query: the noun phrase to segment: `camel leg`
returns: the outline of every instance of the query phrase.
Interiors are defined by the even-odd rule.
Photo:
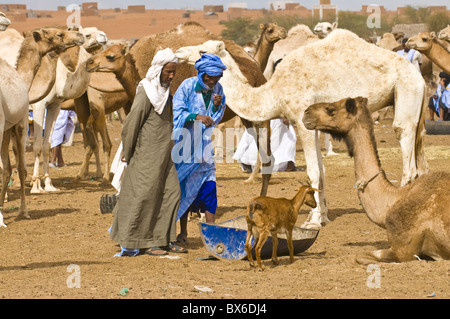
[[[356,255],[355,260],[358,263],[364,265],[373,264],[379,262],[388,262],[386,263],[398,262],[398,258],[397,257],[391,248],[388,249],[378,250],[371,252],[367,253],[363,253]]]
[[[270,143],[270,136],[271,132],[270,125],[270,121],[265,122],[261,125],[249,126],[253,123],[242,120],[248,131],[254,138],[256,142],[258,151],[257,161],[254,169],[251,175],[244,183],[250,183],[254,181],[258,173],[262,162],[262,184],[260,194],[261,196],[265,196],[267,193],[272,171],[274,160],[271,152]],[[261,127],[263,130],[259,131]]]
[[[317,228],[330,222],[327,216],[328,210],[326,206],[324,185],[325,179],[325,170],[322,158],[320,141],[318,131],[311,131],[306,129],[301,119],[297,123],[297,127],[303,148],[304,152],[307,169],[307,174],[312,186],[313,187],[322,191],[320,192],[315,192],[314,196],[318,206],[312,210],[308,218],[302,226],[305,228]]]
[[[279,262],[277,255],[278,241],[277,232],[273,232],[271,233],[272,237],[272,243],[273,241],[272,250],[272,262],[277,265]]]
[[[9,147],[11,132],[12,129],[7,129],[9,130],[3,132],[3,137],[1,146],[1,150],[2,174],[2,183],[0,195],[0,207],[3,208],[10,178],[12,171],[10,162],[9,151]]]
[[[19,123],[14,126],[13,136],[17,147],[16,158],[16,163],[18,171],[20,183],[21,197],[19,212],[18,218],[24,217],[29,219],[30,218],[26,204],[25,195],[25,180],[27,175],[25,157],[25,151],[27,136],[27,125],[28,119],[24,117],[24,121]]]
[[[326,151],[326,156],[330,156],[339,155],[333,151],[333,147],[331,139],[331,135],[327,133],[325,133],[324,138],[325,147]]]
[[[252,254],[251,249],[252,248],[251,245],[252,229],[253,227],[251,223],[248,223],[248,228],[246,240],[245,244],[245,248],[247,255],[248,260],[251,267],[254,267],[255,265]]]
[[[289,229],[291,230],[286,231],[286,235],[288,246],[290,258],[290,262],[293,263],[294,261],[294,255],[293,238],[293,229]]]
[[[43,127],[45,116],[46,104],[44,100],[32,105],[33,109],[33,117],[34,139],[33,145],[34,159],[34,167],[31,185],[32,187],[30,193],[33,194],[43,193],[45,191],[41,186],[39,171],[40,171],[40,157],[42,152],[43,136],[42,138],[43,131]]]
[[[422,92],[409,92],[407,88],[396,88],[397,94],[395,98],[395,110],[393,126],[399,140],[402,152],[403,166],[403,170],[401,187],[409,183],[420,175],[424,173],[428,172],[428,165],[424,153],[423,142],[417,142],[417,137],[421,138],[425,133],[425,129],[422,121],[424,121],[426,106],[422,105],[426,103],[425,92],[425,86]],[[418,126],[421,126],[420,132],[417,131]],[[408,92],[407,94],[402,92]],[[419,107],[418,103],[421,103]]]
[[[96,135],[93,122],[94,120],[92,116],[90,116],[85,126],[83,131],[83,135],[85,139],[85,153],[81,167],[77,176],[77,179],[81,179],[87,177],[88,173],[88,167],[90,159],[98,147]]]
[[[108,132],[106,122],[106,117],[104,113],[100,112],[95,120],[95,124],[94,126],[99,133],[102,139],[104,156],[105,158],[105,165],[104,169],[103,182],[107,184],[110,183],[110,161],[112,145]],[[94,111],[93,114],[97,114]]]
[[[269,232],[264,230],[265,231],[261,232],[257,243],[255,249],[255,253],[257,261],[258,266],[261,272],[262,271],[264,270],[264,266],[262,265],[261,258],[261,250],[264,244],[267,240],[269,235]]]
[[[55,192],[60,190],[55,188],[52,183],[49,173],[49,160],[51,144],[51,140],[54,128],[54,125],[59,114],[61,101],[56,101],[50,104],[47,108],[47,112],[46,117],[44,134],[42,146],[43,161],[44,187],[44,191],[49,192]]]

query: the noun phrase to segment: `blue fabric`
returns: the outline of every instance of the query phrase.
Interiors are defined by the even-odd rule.
[[[215,181],[214,148],[212,144],[211,137],[214,127],[220,123],[225,110],[225,97],[221,84],[217,83],[213,89],[213,94],[218,94],[222,96],[222,103],[215,112],[211,102],[207,109],[201,92],[194,91],[198,81],[197,77],[192,77],[185,80],[179,87],[173,98],[173,113],[174,129],[172,137],[175,142],[172,152],[172,160],[174,161],[180,183],[181,193],[180,206],[177,216],[177,220],[183,216],[197,196],[202,186],[205,181]],[[186,122],[187,117],[191,114],[209,115],[215,122],[215,126],[208,128],[199,121]]]
[[[131,249],[123,248],[121,245],[121,252],[114,255],[114,257],[125,257],[125,256],[129,257],[133,257],[139,254],[140,253],[140,249]],[[108,233],[111,234],[111,232],[112,226],[110,226],[109,230],[108,228]]]
[[[448,109],[450,109],[450,84],[442,93],[441,100],[442,104]]]
[[[410,49],[406,57],[411,63],[413,60],[414,55],[416,51],[417,50],[412,49]],[[405,50],[403,49],[404,50],[397,51],[397,53],[403,56],[404,56]]]
[[[202,78],[205,73],[210,76],[222,76],[223,72],[227,68],[222,62],[219,57],[211,54],[203,54],[200,59],[196,61],[195,66],[196,71],[197,69],[197,77],[200,84],[204,89],[208,89],[206,85],[203,82],[203,78]]]
[[[212,181],[205,181],[201,187],[197,196],[193,202],[185,213],[186,214],[189,212],[197,212],[199,211],[203,213],[207,211],[212,214],[215,214],[217,207],[217,193],[216,182]]]

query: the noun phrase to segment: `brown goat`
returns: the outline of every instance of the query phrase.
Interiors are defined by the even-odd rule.
[[[274,198],[263,196],[256,197],[248,205],[246,218],[248,226],[247,236],[245,246],[247,256],[251,266],[255,267],[251,251],[251,236],[254,235],[258,240],[255,249],[255,253],[259,270],[265,270],[261,263],[261,249],[271,233],[273,242],[272,261],[278,265],[277,251],[278,241],[277,234],[286,233],[291,263],[294,260],[292,234],[301,206],[305,203],[310,207],[315,208],[317,204],[314,198],[314,191],[320,191],[309,186],[301,186],[297,194],[291,200],[284,198]]]

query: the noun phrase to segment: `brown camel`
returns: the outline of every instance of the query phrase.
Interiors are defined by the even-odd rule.
[[[114,45],[97,55],[87,62],[87,67],[93,71],[103,71],[110,72],[115,69],[117,78],[124,83],[125,78],[127,78],[124,88],[127,89],[127,93],[130,97],[135,94],[136,88],[138,83],[145,75],[149,68],[154,55],[159,49],[169,47],[174,51],[184,45],[195,43],[199,44],[206,40],[217,37],[211,33],[202,26],[194,22],[188,22],[170,31],[145,37],[139,40],[128,52],[123,45]],[[261,85],[266,82],[261,70],[256,62],[245,52],[243,48],[230,41],[226,41],[229,52],[236,60],[242,72],[246,77],[249,85],[255,87]],[[183,80],[196,74],[194,67],[186,64],[179,64],[176,75],[171,86],[171,91],[173,95]],[[262,127],[271,129],[268,123],[253,123],[243,119],[243,124],[247,127],[256,127],[256,132]],[[262,195],[266,195],[270,174],[263,174],[263,184],[261,190]],[[228,121],[237,115],[229,108],[227,108],[222,122]],[[127,63],[128,67],[132,67],[132,61],[136,70],[130,70],[126,73],[121,73],[123,63]],[[109,65],[106,68],[98,67],[98,61],[102,61],[101,65]],[[270,149],[265,147],[269,151],[262,156],[270,156]],[[266,137],[262,142],[266,144],[270,143]],[[265,166],[270,165],[270,161],[265,161]],[[136,78],[128,77],[133,74]],[[126,55],[131,55],[125,59]],[[97,128],[102,128],[98,124]],[[110,52],[111,56],[107,57]]]
[[[0,207],[3,207],[7,190],[9,180],[12,172],[9,155],[9,145],[12,135],[16,156],[20,182],[21,194],[21,203],[18,218],[23,217],[30,218],[27,209],[25,199],[25,181],[26,175],[25,156],[25,143],[27,123],[27,116],[29,104],[28,93],[43,56],[49,52],[54,51],[58,54],[73,46],[82,44],[84,40],[82,35],[76,32],[69,32],[54,28],[45,28],[24,33],[24,39],[21,46],[15,69],[10,66],[4,60],[0,59],[0,65],[2,77],[0,79],[0,96],[1,116],[0,131],[1,157],[3,169],[2,174],[2,185],[0,197]],[[2,219],[0,217],[0,226],[4,226]]]
[[[334,103],[320,103],[309,106],[302,121],[308,129],[320,130],[332,134],[334,137],[345,140],[350,156],[354,158],[358,195],[365,211],[370,220],[387,231],[390,248],[358,255],[355,260],[359,263],[366,264],[381,262],[403,262],[425,257],[431,258],[435,260],[450,260],[450,195],[448,191],[450,184],[450,174],[445,172],[437,172],[424,174],[404,187],[396,187],[391,184],[381,167],[374,136],[373,125],[370,113],[367,108],[367,98],[358,97],[354,99],[350,98],[340,100]],[[422,113],[422,123],[424,118]]]
[[[437,39],[435,32],[422,32],[410,38],[406,44],[409,48],[414,49],[424,54],[434,63],[443,70],[448,73],[450,73],[450,52],[446,49],[442,43],[442,41]]]
[[[260,24],[260,28],[262,31],[259,38],[258,42],[256,46],[256,52],[254,58],[258,63],[262,71],[264,71],[267,65],[269,57],[273,49],[276,42],[287,37],[287,33],[285,28],[279,26],[275,23],[267,23],[265,24]]]

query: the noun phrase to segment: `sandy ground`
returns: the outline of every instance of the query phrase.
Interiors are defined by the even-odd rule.
[[[269,260],[265,260],[266,269],[263,273],[251,268],[247,261],[197,260],[209,255],[202,242],[196,221],[189,222],[189,253],[181,255],[179,259],[167,259],[145,255],[121,258],[113,257],[120,249],[110,238],[107,231],[112,222],[113,214],[100,214],[99,201],[102,194],[115,192],[112,187],[101,185],[99,178],[77,181],[75,177],[82,161],[83,149],[81,134],[76,132],[73,145],[63,149],[67,167],[50,170],[54,185],[61,191],[30,196],[30,188],[27,182],[27,203],[31,220],[17,220],[19,197],[18,188],[13,188],[3,211],[7,228],[0,229],[0,241],[3,245],[0,261],[0,298],[98,298],[195,299],[338,298],[403,298],[434,299],[450,297],[449,280],[450,261],[433,262],[418,260],[400,264],[380,264],[372,268],[355,264],[354,259],[356,253],[389,247],[385,231],[370,222],[361,208],[354,186],[354,165],[342,143],[335,142],[335,149],[339,155],[325,159],[326,171],[326,192],[331,222],[322,229],[315,243],[307,251],[296,256],[294,264],[289,263],[288,257],[280,257],[281,264],[274,267]],[[218,202],[217,223],[245,214],[245,206],[251,198],[259,194],[260,184],[244,184],[247,174],[243,173],[237,163],[217,165]],[[384,120],[376,129],[376,138],[383,167],[394,184],[398,185],[401,174],[401,157],[398,143],[391,127],[392,120]],[[450,136],[425,136],[426,152],[431,171],[449,170],[450,148]],[[300,183],[306,181],[306,172],[274,173],[267,195],[277,197],[292,197]],[[113,144],[113,155],[117,149],[121,128],[120,121],[113,121],[108,126]],[[304,156],[299,144],[296,165],[304,166]],[[298,218],[298,226],[306,219],[308,210],[304,206]],[[27,152],[29,180],[32,174],[32,152]],[[213,292],[200,292],[194,286],[206,286]],[[118,294],[123,288],[129,289],[126,297]],[[95,168],[92,159],[91,172]],[[378,274],[379,281],[372,279]]]

